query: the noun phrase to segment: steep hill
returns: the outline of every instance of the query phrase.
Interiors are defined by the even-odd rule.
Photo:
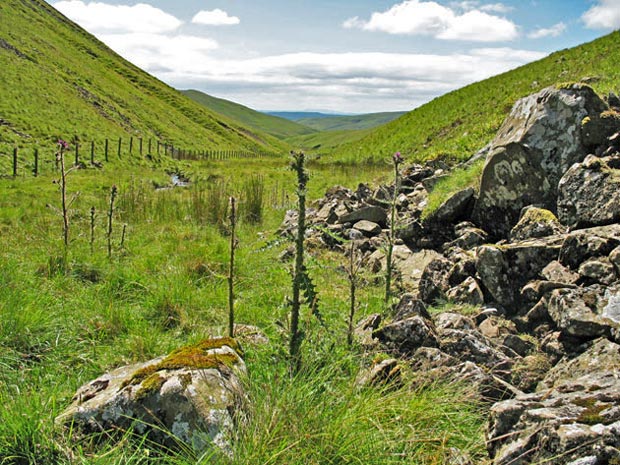
[[[382,113],[377,113],[346,116],[331,116],[316,118],[304,118],[297,120],[298,123],[309,127],[319,131],[330,131],[357,130],[368,129],[382,125],[392,121],[405,114],[407,112],[384,112]]]
[[[538,61],[449,93],[422,106],[394,121],[378,128],[359,140],[347,143],[334,149],[330,157],[323,158],[347,163],[370,162],[381,162],[390,154],[400,150],[411,160],[421,160],[444,156],[460,159],[466,158],[489,142],[517,99],[557,83],[585,80],[598,92],[603,94],[620,89],[620,32],[614,32],[608,35],[577,47],[556,52]]]
[[[42,0],[3,0],[0,4],[0,129],[0,143],[22,146],[32,142],[47,143],[58,137],[78,137],[83,140],[133,136],[156,139],[190,149],[207,149],[279,151],[288,149],[286,145],[269,135],[253,130],[205,108],[123,59],[87,32],[69,20]]]
[[[257,111],[237,103],[214,97],[196,90],[182,90],[183,94],[212,111],[236,121],[254,130],[269,134],[280,139],[314,133],[315,131],[309,127],[298,124],[289,120]]]

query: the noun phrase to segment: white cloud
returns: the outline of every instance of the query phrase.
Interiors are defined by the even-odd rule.
[[[342,26],[346,28],[359,28],[370,31],[379,31],[394,34],[427,35],[446,40],[464,40],[486,42],[507,41],[515,39],[518,35],[517,26],[508,19],[490,14],[482,10],[484,6],[476,9],[478,2],[461,2],[457,7],[468,10],[460,14],[453,8],[446,7],[433,1],[407,0],[395,5],[385,12],[373,12],[368,22],[357,17],[346,20]],[[485,7],[499,8],[499,4],[492,4]]]
[[[213,9],[215,10],[206,11],[204,10],[197,13],[192,19],[192,23],[199,24],[215,26],[228,25],[236,25],[240,23],[240,19],[235,16],[231,16],[226,12],[220,9]]]
[[[528,34],[528,38],[535,39],[550,37],[557,37],[564,33],[567,29],[566,23],[560,22],[548,28],[543,28],[533,31]]]
[[[150,5],[141,3],[132,6],[124,5],[114,5],[98,2],[92,2],[86,3],[80,0],[68,1],[64,0],[51,4],[66,16],[92,33],[107,32],[113,32],[157,33],[174,31],[184,23],[172,15]]]
[[[596,5],[592,7],[582,15],[582,19],[586,26],[591,29],[616,29],[620,27],[620,0],[599,0]]]
[[[481,11],[497,13],[505,14],[510,12],[514,10],[514,7],[509,6],[502,3],[484,4],[477,0],[467,0],[451,4],[455,7],[461,8],[466,11],[473,10],[477,9]]]

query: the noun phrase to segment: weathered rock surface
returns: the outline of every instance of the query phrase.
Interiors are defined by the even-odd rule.
[[[510,237],[512,241],[519,241],[529,239],[539,238],[562,233],[564,229],[556,217],[551,211],[536,207],[530,206],[523,209],[519,221],[510,232]]]
[[[570,289],[558,289],[552,292],[548,308],[549,314],[559,329],[567,335],[582,338],[595,338],[601,336],[606,336],[610,337],[617,332],[620,327],[620,288],[616,286],[606,288],[599,285],[595,285],[586,288]]]
[[[523,465],[545,461],[559,465],[581,463],[607,464],[620,460],[620,363],[620,346],[603,339],[574,360],[563,362],[547,376],[541,390],[535,393],[518,396],[514,399],[497,403],[491,409],[487,446],[494,465]]]
[[[583,132],[582,123],[587,116],[592,121],[597,121],[601,113],[607,110],[607,105],[588,86],[574,85],[566,88],[547,88],[537,94],[531,95],[518,101],[496,135],[483,171],[479,195],[473,214],[474,221],[493,235],[505,237],[518,220],[521,209],[528,205],[538,205],[552,211],[556,209],[558,183],[566,171],[575,163],[581,162],[594,146],[604,143],[605,137],[614,134],[599,134],[599,139],[589,136],[596,131]]]
[[[573,165],[564,175],[559,183],[559,189],[557,205],[558,216],[562,223],[572,227],[579,228],[611,224],[620,221],[620,158],[599,158],[590,154],[583,162]]]
[[[227,454],[231,453],[231,441],[236,415],[240,414],[244,396],[240,378],[245,375],[245,365],[241,357],[241,351],[235,340],[228,338],[217,338],[179,349],[168,355],[144,363],[118,368],[81,387],[73,398],[73,402],[56,420],[57,424],[71,426],[84,434],[106,432],[111,434],[131,430],[140,435],[148,434],[150,440],[165,447],[176,448],[179,440],[198,453],[216,445]]]

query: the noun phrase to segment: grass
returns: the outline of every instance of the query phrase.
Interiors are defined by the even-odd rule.
[[[268,134],[280,139],[296,136],[314,133],[316,131],[311,128],[286,119],[273,116],[257,111],[231,101],[217,98],[196,90],[183,90],[183,94],[212,111],[218,114],[223,115],[248,127],[256,131]]]
[[[385,124],[398,118],[407,112],[384,112],[382,113],[376,113],[347,116],[336,116],[317,118],[303,118],[296,121],[300,124],[309,127],[318,131],[349,131],[367,129],[373,128]]]
[[[81,192],[71,214],[72,239],[66,273],[49,266],[62,251],[61,220],[45,204],[58,204],[59,194],[51,173],[0,179],[0,402],[0,464],[68,463],[163,464],[209,463],[185,451],[162,454],[151,445],[129,437],[119,443],[75,441],[53,427],[53,420],[68,404],[77,387],[114,367],[149,359],[210,336],[226,333],[226,270],[229,240],[202,215],[211,206],[204,196],[211,185],[226,186],[226,198],[260,170],[266,200],[261,223],[241,221],[237,249],[237,322],[258,325],[272,340],[267,346],[246,348],[249,379],[250,416],[235,445],[236,459],[217,458],[222,463],[397,463],[405,457],[416,463],[441,463],[449,447],[460,447],[479,457],[483,450],[482,416],[465,390],[438,385],[417,392],[407,389],[357,391],[352,385],[358,370],[371,362],[363,353],[346,348],[348,297],[346,276],[338,271],[340,257],[314,250],[308,266],[319,291],[327,330],[305,311],[300,319],[307,336],[303,346],[304,371],[295,379],[290,379],[282,327],[287,328],[288,309],[282,304],[290,293],[289,267],[276,259],[283,247],[271,235],[285,215],[281,204],[269,201],[275,188],[292,197],[292,174],[284,163],[275,159],[238,162],[184,162],[174,167],[194,181],[192,187],[158,190],[154,189],[168,180],[164,166],[122,165],[122,169],[78,170],[70,176],[68,189]],[[311,166],[309,198],[318,198],[331,185],[340,184],[351,187],[386,172]],[[105,239],[105,211],[111,184],[120,187],[115,222],[129,225],[124,250],[119,250],[120,228],[114,229],[112,259],[108,260]],[[382,309],[382,290],[369,284],[358,291],[360,317]],[[97,210],[94,253],[90,249],[90,207]]]
[[[443,95],[392,122],[377,128],[360,139],[348,142],[339,147],[334,147],[324,159],[329,162],[357,163],[361,161],[379,162],[398,150],[410,161],[424,161],[442,156],[459,160],[466,159],[491,141],[499,127],[517,99],[561,82],[578,81],[586,77],[595,90],[603,95],[620,87],[620,70],[616,65],[620,57],[620,32],[616,31],[594,41],[569,49],[558,51],[538,61]]]
[[[429,194],[428,201],[422,215],[423,220],[427,218],[440,207],[442,203],[448,199],[452,195],[466,188],[471,187],[478,189],[484,165],[484,160],[480,159],[469,166],[453,169],[446,177],[439,180]]]
[[[135,137],[170,143],[185,149],[249,150],[253,151],[284,152],[287,146],[268,134],[253,130],[224,116],[219,115],[194,102],[180,93],[126,61],[82,29],[62,16],[43,0],[22,1],[18,0],[5,0],[0,6],[0,14],[4,19],[0,24],[0,38],[5,45],[0,47],[0,66],[3,70],[0,91],[0,112],[2,119],[0,126],[0,143],[22,147],[37,145],[43,147],[61,137],[69,139],[75,136],[84,141]]]

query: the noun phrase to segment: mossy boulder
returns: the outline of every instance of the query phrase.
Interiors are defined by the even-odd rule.
[[[522,208],[534,204],[555,212],[559,180],[574,163],[581,162],[595,147],[605,142],[605,136],[610,136],[604,128],[600,130],[594,122],[605,122],[605,128],[610,119],[600,116],[609,109],[603,100],[588,86],[578,85],[559,88],[548,88],[518,101],[496,135],[483,171],[479,192],[479,197],[474,208],[473,217],[476,223],[494,236],[505,237],[516,223]]]
[[[105,432],[108,436],[120,432],[131,431],[140,436],[146,435],[154,443],[166,448],[177,448],[182,442],[199,454],[214,446],[220,448],[224,454],[231,454],[231,439],[234,426],[244,400],[241,378],[246,372],[241,349],[234,339],[224,337],[205,340],[176,350],[167,355],[142,363],[118,368],[82,386],[75,395],[71,404],[55,421],[60,426],[70,426],[81,435]]]
[[[554,214],[549,210],[532,206],[529,206],[523,209],[519,221],[511,231],[510,236],[511,240],[516,240],[516,241],[543,237],[561,233],[564,229]]]

